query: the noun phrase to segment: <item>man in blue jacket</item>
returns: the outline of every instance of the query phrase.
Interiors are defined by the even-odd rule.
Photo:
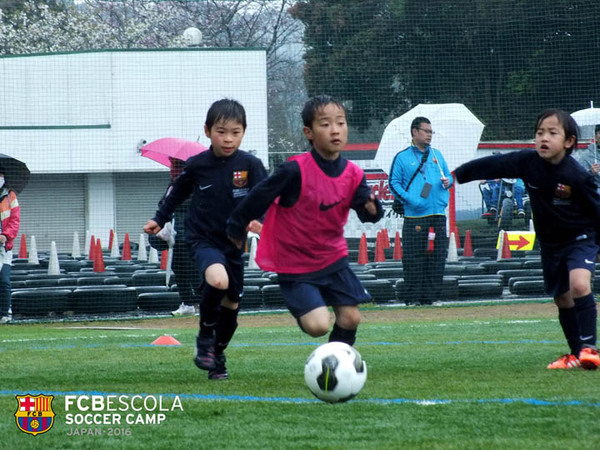
[[[398,153],[393,160],[390,172],[390,187],[395,198],[404,204],[405,216],[402,233],[404,278],[405,282],[404,295],[407,304],[432,304],[440,295],[448,246],[445,211],[449,201],[449,189],[452,184],[452,176],[440,151],[430,147],[433,133],[431,122],[426,117],[416,117],[411,124],[412,145]]]

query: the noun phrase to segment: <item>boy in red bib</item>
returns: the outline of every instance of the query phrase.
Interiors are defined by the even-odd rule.
[[[228,221],[227,234],[240,247],[250,221],[266,215],[255,259],[262,270],[277,272],[286,305],[304,332],[314,337],[326,335],[330,327],[329,305],[333,308],[336,319],[328,341],[340,341],[353,346],[361,317],[357,304],[372,299],[349,267],[347,245],[343,234],[350,208],[354,209],[362,222],[377,222],[383,215],[382,207],[367,185],[363,170],[339,155],[347,143],[346,109],[342,104],[330,96],[322,95],[310,99],[304,107],[302,114],[304,125],[303,132],[311,144],[311,151],[292,157],[275,171],[273,175],[255,187],[236,208]]]

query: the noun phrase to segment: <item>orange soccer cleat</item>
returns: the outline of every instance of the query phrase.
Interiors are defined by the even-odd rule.
[[[548,369],[574,369],[582,367],[578,358],[571,354],[564,354],[556,360],[547,366]]]
[[[600,357],[597,350],[592,348],[588,348],[586,347],[581,350],[579,357],[579,361],[583,369],[588,370],[596,370],[600,365]]]

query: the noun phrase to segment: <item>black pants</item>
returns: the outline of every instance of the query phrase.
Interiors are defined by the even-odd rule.
[[[402,240],[403,248],[403,268],[405,284],[404,291],[404,298],[409,303],[415,303],[430,304],[440,298],[443,280],[444,269],[447,256],[449,240],[446,235],[446,217],[441,215],[435,215],[416,218],[405,218],[403,228]],[[435,235],[433,252],[428,251],[428,237],[430,226],[434,229]]]
[[[3,264],[0,273],[0,317],[7,316],[9,310],[11,306],[11,266],[8,264]]]

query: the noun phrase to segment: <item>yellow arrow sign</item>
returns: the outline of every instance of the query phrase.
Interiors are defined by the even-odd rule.
[[[509,231],[505,233],[505,238],[508,241],[509,247],[511,251],[516,250],[524,251],[527,250],[532,250],[535,240],[535,232],[529,231]],[[500,244],[500,234],[499,234],[496,248],[498,249]]]

